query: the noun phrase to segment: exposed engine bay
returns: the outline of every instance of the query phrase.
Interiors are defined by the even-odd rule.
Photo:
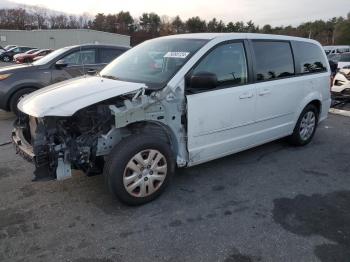
[[[24,114],[20,114],[16,122],[12,137],[18,153],[28,160],[34,162],[36,168],[34,172],[35,180],[50,178],[60,180],[71,177],[71,169],[78,169],[89,175],[102,173],[105,158],[116,144],[124,137],[141,130],[148,130],[148,132],[157,132],[157,125],[176,119],[175,112],[180,110],[175,101],[169,101],[173,106],[174,111],[170,114],[164,111],[164,106],[154,97],[141,91],[135,94],[128,94],[100,102],[82,109],[69,117],[55,116],[35,117]],[[177,139],[170,135],[165,134],[163,139]],[[172,126],[181,125],[180,121],[173,121]],[[152,121],[156,124],[147,124],[146,120]],[[181,159],[180,163],[185,163]]]
[[[109,132],[113,123],[113,117],[109,108],[110,101],[106,101],[105,103],[94,105],[79,111],[70,117],[57,117],[51,116],[43,118],[37,118],[21,114],[17,121],[16,125],[22,128],[24,138],[32,145],[35,158],[35,164],[37,168],[36,174],[38,177],[46,175],[40,173],[48,173],[49,175],[58,179],[63,179],[67,176],[70,176],[70,170],[65,163],[71,163],[73,168],[79,169],[85,172],[99,172],[103,164],[103,159],[100,159],[96,156],[98,137]],[[57,168],[60,172],[54,172]]]

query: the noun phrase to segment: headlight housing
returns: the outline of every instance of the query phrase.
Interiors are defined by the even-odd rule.
[[[0,81],[3,80],[7,79],[11,74],[0,74]]]

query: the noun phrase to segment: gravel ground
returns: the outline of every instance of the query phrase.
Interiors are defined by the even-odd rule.
[[[215,261],[238,262],[273,261],[320,261],[324,262],[349,261],[350,249],[350,118],[331,114],[328,119],[320,126],[312,143],[306,147],[300,148],[291,147],[282,140],[188,169],[178,170],[171,185],[162,196],[152,203],[139,207],[126,207],[109,194],[104,184],[102,176],[87,177],[77,172],[71,180],[31,183],[33,166],[16,155],[11,145],[0,146],[0,261],[72,261],[76,262],[147,261]],[[13,119],[11,115],[0,113],[0,143],[8,141]]]

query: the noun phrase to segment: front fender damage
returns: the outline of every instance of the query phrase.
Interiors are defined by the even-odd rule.
[[[112,148],[118,144],[121,140],[134,132],[142,132],[157,127],[166,135],[176,157],[178,166],[186,166],[188,154],[186,147],[186,129],[181,120],[186,111],[180,88],[174,91],[170,88],[164,88],[163,90],[146,94],[146,90],[142,88],[136,92],[113,98],[80,110],[70,117],[56,117],[52,116],[40,118],[36,118],[24,115],[19,122],[18,128],[22,129],[29,144],[33,147],[36,169],[35,174],[38,179],[49,176],[58,180],[63,180],[72,177],[72,169],[79,169],[89,174],[102,172],[105,157],[111,152]],[[141,126],[143,130],[136,130]]]

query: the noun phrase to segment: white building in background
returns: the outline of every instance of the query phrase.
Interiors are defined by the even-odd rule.
[[[57,49],[63,47],[72,45],[92,43],[111,44],[125,46],[130,46],[130,36],[93,30],[87,29],[70,29],[26,30],[4,30],[0,29],[0,46],[13,45],[17,45],[35,47],[41,49],[51,48],[52,49]]]

